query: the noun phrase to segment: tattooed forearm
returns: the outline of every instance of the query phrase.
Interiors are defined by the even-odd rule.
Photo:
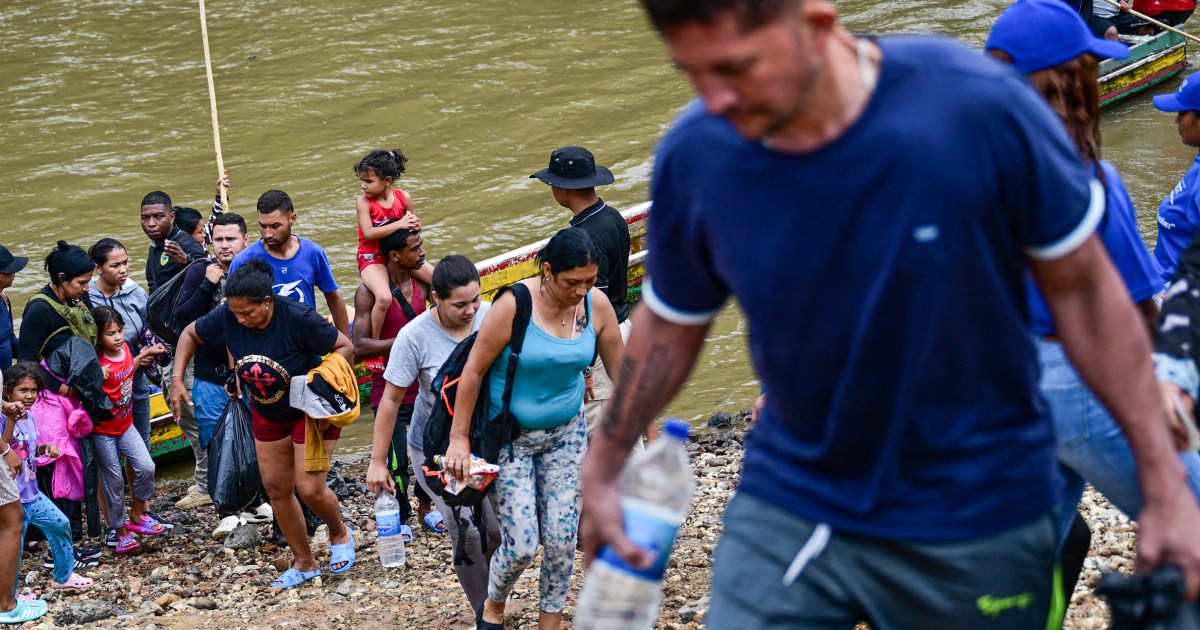
[[[669,344],[655,343],[640,357],[627,354],[621,365],[614,394],[599,428],[606,436],[625,448],[631,447],[676,390],[671,385],[681,383],[690,369],[689,363],[672,361],[672,348]]]

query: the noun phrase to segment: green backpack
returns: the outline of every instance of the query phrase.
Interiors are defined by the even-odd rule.
[[[26,308],[36,300],[40,299],[46,302],[66,321],[68,325],[60,328],[48,335],[39,350],[38,357],[43,360],[45,349],[49,341],[63,331],[67,331],[88,341],[93,347],[97,344],[99,336],[98,328],[95,320],[84,302],[80,301],[70,306],[62,304],[39,292],[32,297]]]

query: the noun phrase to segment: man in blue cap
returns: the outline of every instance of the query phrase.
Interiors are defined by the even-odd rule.
[[[1159,228],[1154,254],[1161,271],[1164,284],[1169,282],[1175,271],[1180,255],[1200,230],[1200,155],[1198,155],[1180,181],[1160,204],[1157,220]],[[1175,120],[1182,143],[1187,147],[1200,148],[1200,77],[1194,74],[1185,78],[1175,93],[1155,96],[1152,101],[1160,111],[1176,113]]]
[[[1056,116],[1022,75],[961,45],[931,37],[864,38],[840,26],[831,0],[642,0],[673,61],[700,97],[672,124],[655,157],[649,232],[649,278],[606,416],[592,438],[583,472],[585,549],[610,548],[598,561],[649,568],[655,559],[624,535],[619,473],[639,432],[682,387],[718,311],[735,296],[749,324],[751,354],[767,391],[754,430],[748,434],[741,481],[724,514],[723,536],[714,553],[712,604],[705,622],[710,628],[848,628],[863,620],[876,629],[1044,628],[1063,600],[1052,600],[1056,544],[1053,511],[1058,483],[1053,430],[1037,391],[1037,359],[1029,328],[1023,280],[1032,271],[1043,291],[1071,361],[1125,429],[1137,460],[1145,501],[1139,520],[1139,569],[1177,563],[1187,576],[1189,597],[1200,595],[1200,514],[1166,428],[1171,423],[1155,382],[1147,331],[1094,231],[1105,211],[1103,186],[1092,178]]]

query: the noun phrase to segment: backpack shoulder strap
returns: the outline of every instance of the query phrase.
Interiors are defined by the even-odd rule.
[[[401,287],[389,281],[390,289],[392,295],[399,305],[407,318],[411,322],[417,315],[414,309],[408,300],[404,296]]]
[[[532,313],[532,299],[527,287],[519,283],[510,286],[501,288],[497,293],[493,301],[498,300],[507,290],[512,292],[516,302],[516,310],[514,314],[510,344],[511,351],[506,368],[505,387],[502,398],[502,413],[507,414],[511,398],[519,356]]]

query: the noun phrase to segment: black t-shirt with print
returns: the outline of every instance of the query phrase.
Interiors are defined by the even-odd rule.
[[[262,329],[249,328],[240,324],[226,303],[196,321],[195,332],[203,342],[224,344],[233,356],[237,373],[243,384],[243,390],[250,393],[253,409],[267,420],[290,421],[303,417],[303,412],[290,407],[288,391],[291,378],[303,376],[322,362],[322,356],[332,351],[339,332],[311,307],[286,297],[274,296],[275,304],[271,321]]]

